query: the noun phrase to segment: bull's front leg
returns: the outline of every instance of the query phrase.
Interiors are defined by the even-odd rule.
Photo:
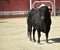
[[[46,41],[48,44],[48,31],[46,34]]]
[[[50,29],[50,27],[47,27],[47,30],[45,35],[46,37],[46,42],[49,43],[48,40],[48,36]]]
[[[40,43],[40,39],[41,35],[40,30],[36,30],[38,31],[38,43]]]

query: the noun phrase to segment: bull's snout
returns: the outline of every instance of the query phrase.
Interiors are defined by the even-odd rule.
[[[43,16],[41,16],[41,19],[44,20],[46,18]]]

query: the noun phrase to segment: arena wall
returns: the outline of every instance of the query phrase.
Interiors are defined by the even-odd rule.
[[[26,15],[30,9],[30,0],[0,0],[0,18],[6,18],[7,17],[8,18],[13,17],[17,17],[26,16]],[[54,5],[54,1],[55,1],[55,7],[53,8],[55,12],[54,13],[54,14],[59,15],[60,15],[60,2],[59,4],[60,0],[36,0],[32,0],[32,2],[37,1],[51,1]],[[47,2],[47,4],[48,4],[48,3]],[[55,8],[56,8],[56,9],[55,10]]]
[[[20,16],[18,17],[23,16],[25,15],[23,14],[25,14],[29,11],[30,3],[29,5],[29,0],[17,0],[19,1],[15,0],[0,0],[0,17],[3,18],[7,17]]]

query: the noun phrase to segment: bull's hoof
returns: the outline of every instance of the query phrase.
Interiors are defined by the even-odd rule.
[[[47,39],[46,43],[49,43]]]
[[[33,41],[36,42],[36,40]]]
[[[38,42],[39,43],[40,43],[39,39]]]
[[[31,37],[30,40],[31,41],[32,41]]]

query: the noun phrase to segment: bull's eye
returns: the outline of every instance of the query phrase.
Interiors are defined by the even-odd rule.
[[[41,10],[42,14],[44,11],[45,10]]]
[[[40,16],[42,17],[40,18],[44,20],[46,18],[44,16]]]
[[[41,13],[44,14],[45,14],[45,10],[42,10]]]

